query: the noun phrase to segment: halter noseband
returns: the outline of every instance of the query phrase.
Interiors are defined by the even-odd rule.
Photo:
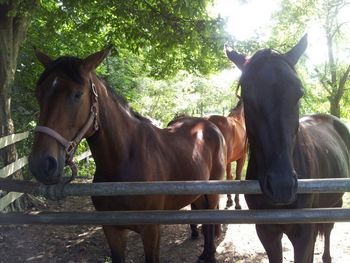
[[[76,177],[77,173],[77,169],[76,165],[73,160],[74,155],[77,147],[81,141],[88,130],[93,126],[93,133],[88,136],[89,137],[93,135],[99,128],[98,123],[98,96],[95,84],[90,80],[91,87],[92,93],[92,104],[90,110],[90,115],[88,119],[85,124],[78,133],[73,140],[69,141],[57,132],[49,127],[43,126],[36,126],[33,132],[40,132],[48,135],[53,138],[63,146],[65,150],[66,155],[65,164],[69,166],[72,172],[72,176],[68,179],[66,183],[68,183]]]

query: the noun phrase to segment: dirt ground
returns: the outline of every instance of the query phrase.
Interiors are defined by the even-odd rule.
[[[27,262],[34,263],[61,263],[110,262],[108,246],[100,226],[60,226],[38,225],[26,225],[22,226],[0,226],[0,263],[9,263]],[[224,225],[222,236],[217,242],[217,262],[262,263],[268,262],[265,252],[256,235],[254,225]],[[161,263],[194,263],[202,250],[203,238],[194,241],[189,239],[190,232],[188,225],[170,225],[162,227],[161,252]],[[332,233],[331,248],[331,254],[333,258],[333,263],[341,263],[350,262],[350,223],[337,223]],[[71,197],[63,201],[47,201],[46,207],[40,207],[40,210],[49,211],[85,211],[93,209],[90,198]],[[127,263],[143,263],[143,250],[140,238],[137,234],[130,232],[128,240]],[[284,263],[293,262],[293,253],[289,242],[285,237],[283,241],[284,253]],[[318,238],[315,251],[315,263],[322,263],[323,244],[322,240]],[[221,207],[225,207],[226,197],[222,195],[221,202]],[[244,203],[243,209],[247,209]]]

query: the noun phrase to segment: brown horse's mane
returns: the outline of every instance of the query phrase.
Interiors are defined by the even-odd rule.
[[[233,115],[235,114],[241,110],[243,104],[243,100],[241,99],[240,99],[235,106],[230,109],[229,115]]]
[[[111,87],[105,79],[100,76],[97,76],[97,77],[103,84],[106,88],[108,92],[111,96],[115,102],[117,104],[121,105],[126,111],[130,112],[132,116],[141,121],[146,123],[151,124],[152,122],[151,120],[143,116],[132,108],[127,101],[124,96],[116,92],[116,90]]]
[[[60,72],[71,80],[79,84],[84,84],[84,79],[81,74],[80,70],[80,66],[82,59],[76,57],[70,56],[63,56],[55,60],[46,67],[44,71],[39,78],[37,85],[41,83],[50,75],[55,72]],[[108,92],[116,103],[122,106],[126,110],[133,116],[139,120],[148,123],[152,123],[148,118],[144,117],[140,114],[132,109],[124,97],[118,93],[109,85],[107,81],[100,76],[96,75],[97,77],[103,84],[107,89]]]

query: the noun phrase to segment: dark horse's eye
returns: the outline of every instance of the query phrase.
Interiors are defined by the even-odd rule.
[[[82,91],[78,91],[74,93],[74,97],[73,98],[75,102],[79,101],[83,93]]]

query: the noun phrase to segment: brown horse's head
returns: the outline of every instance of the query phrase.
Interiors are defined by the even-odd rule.
[[[307,41],[306,36],[301,39],[299,43],[288,52],[284,54],[280,54],[269,49],[258,51],[251,59],[247,59],[230,48],[226,47],[226,53],[229,59],[237,65],[242,71],[240,82],[242,89],[242,95],[247,133],[251,151],[247,173],[247,179],[258,179],[265,196],[274,204],[288,204],[296,199],[297,179],[293,161],[293,152],[299,124],[299,100],[303,94],[302,84],[294,69],[295,65],[307,47]]]
[[[94,84],[96,77],[94,73],[95,68],[102,62],[109,52],[110,48],[106,49],[91,55],[84,59],[72,57],[61,57],[55,60],[40,51],[36,50],[36,55],[39,61],[44,65],[45,69],[38,80],[35,94],[39,104],[40,110],[39,118],[31,153],[29,159],[29,166],[30,170],[37,180],[45,184],[55,184],[61,182],[64,167],[71,162],[76,147],[82,138],[92,135],[97,129],[97,108],[98,110],[96,88]]]

